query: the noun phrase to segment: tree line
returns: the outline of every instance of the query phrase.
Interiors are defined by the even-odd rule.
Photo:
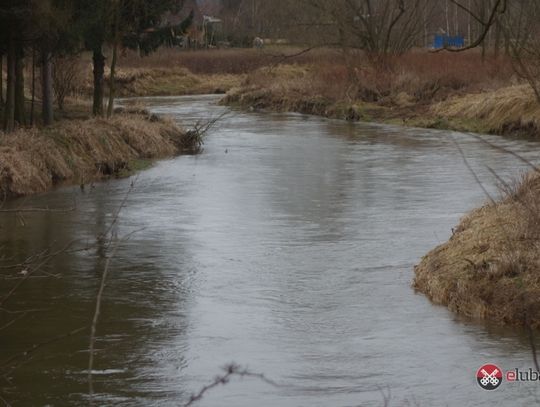
[[[218,10],[226,29],[241,37],[285,38],[309,46],[340,46],[345,53],[360,51],[373,60],[380,60],[389,55],[401,54],[417,46],[429,46],[428,38],[434,34],[461,35],[468,39],[466,48],[481,47],[483,56],[489,45],[497,56],[501,49],[511,58],[516,73],[530,84],[540,103],[540,0],[302,0],[212,0],[213,8]],[[93,68],[93,101],[92,112],[95,116],[112,115],[114,103],[114,78],[119,49],[126,48],[136,49],[144,55],[167,43],[173,43],[177,35],[186,31],[193,20],[193,13],[176,27],[166,26],[162,16],[168,11],[176,13],[186,6],[184,0],[0,0],[0,68],[5,68],[7,79],[5,85],[0,74],[0,103],[3,107],[2,127],[6,132],[34,122],[34,109],[36,97],[40,100],[42,121],[46,126],[54,120],[53,99],[53,57],[68,55],[76,55],[84,51],[91,53]],[[105,45],[111,50],[108,105],[104,103],[106,81],[105,71],[106,59],[104,51]],[[29,113],[25,107],[25,91],[28,87],[32,89],[31,106]],[[25,86],[25,66],[32,65],[31,86]],[[40,89],[40,95],[35,95],[35,88]],[[40,72],[37,80],[34,72]]]
[[[496,54],[502,53],[511,54],[512,46],[523,42],[526,30],[531,33],[530,38],[535,37],[534,21],[538,19],[539,0],[502,1],[495,0],[282,0],[205,0],[202,4],[212,4],[211,10],[218,9],[225,26],[225,31],[238,37],[252,37],[293,39],[307,43],[345,46],[378,54],[383,53],[397,54],[405,52],[414,47],[429,47],[435,34],[463,37],[467,45],[473,44],[481,48],[483,54],[491,50]]]
[[[167,11],[178,13],[184,5],[182,0],[1,0],[0,5],[0,73],[5,59],[6,82],[0,74],[0,102],[3,108],[2,127],[7,133],[17,127],[34,123],[36,69],[40,71],[39,81],[41,92],[41,114],[44,125],[49,125],[54,121],[52,63],[54,56],[76,55],[85,51],[92,53],[93,75],[93,102],[92,113],[96,116],[111,115],[114,101],[114,76],[119,47],[139,50],[143,54],[148,54],[164,44],[172,42],[178,34],[184,33],[194,19],[192,13],[177,26],[165,26],[161,18]],[[106,58],[104,52],[105,45],[113,50],[110,65],[109,102],[105,112],[104,94]],[[32,98],[29,118],[25,103],[25,67],[29,62],[32,67]]]
[[[503,54],[511,61],[515,74],[529,84],[540,104],[540,8],[540,0],[331,0],[225,0],[205,0],[212,3],[219,1],[225,28],[239,36],[292,39],[310,46],[340,46],[347,56],[359,50],[370,61],[384,61],[387,56],[403,54],[416,47],[431,48],[434,35],[461,36],[465,41],[465,46],[461,48],[444,47],[442,51],[461,52],[478,47],[483,61],[488,53],[497,58]]]

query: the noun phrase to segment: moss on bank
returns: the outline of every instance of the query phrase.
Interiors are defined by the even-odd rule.
[[[11,134],[0,133],[0,194],[10,196],[20,196],[44,191],[57,184],[65,182],[82,184],[107,177],[121,175],[136,169],[141,162],[175,155],[184,152],[194,152],[199,146],[198,141],[189,134],[183,131],[171,121],[143,114],[124,114],[115,115],[110,121],[96,118],[83,120],[65,120],[46,128],[21,129]]]
[[[436,248],[426,255],[415,269],[414,288],[427,295],[433,302],[447,306],[450,310],[470,317],[487,319],[499,323],[540,327],[540,176],[536,173],[527,176],[499,202],[483,206],[464,217],[448,242]]]

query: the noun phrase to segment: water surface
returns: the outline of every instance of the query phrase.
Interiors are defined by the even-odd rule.
[[[462,214],[487,200],[457,152],[452,136],[462,146],[473,168],[490,191],[496,195],[496,183],[487,167],[506,178],[518,175],[524,168],[515,158],[463,134],[328,120],[303,115],[231,112],[210,131],[203,154],[166,160],[140,174],[112,232],[117,238],[136,232],[120,244],[111,264],[98,331],[94,385],[100,405],[141,406],[178,406],[220,372],[220,368],[232,361],[281,383],[277,388],[256,379],[245,378],[208,392],[198,406],[382,406],[385,394],[391,393],[391,405],[510,405],[536,401],[535,385],[503,385],[493,394],[477,387],[474,372],[485,362],[495,362],[505,369],[532,367],[529,345],[522,332],[460,319],[411,290],[413,267],[427,251],[446,240]],[[107,229],[134,178],[101,183],[82,192],[78,187],[63,188],[36,197],[10,202],[6,206],[65,207],[77,202],[74,212],[0,216],[0,245],[4,266],[51,246],[57,249],[76,239],[75,248],[87,243],[89,250],[58,255],[46,271],[61,278],[42,276],[30,279],[5,306],[11,310],[38,309],[1,332],[0,349],[1,358],[90,323],[99,280],[111,246],[95,237]],[[14,405],[82,405],[87,395],[88,332],[84,332],[42,347],[14,372],[2,395]],[[229,110],[216,104],[216,97],[149,98],[144,101],[155,113],[171,115],[185,124],[215,116]],[[538,143],[487,137],[491,141],[533,158]],[[19,270],[4,271],[4,292],[17,281]]]

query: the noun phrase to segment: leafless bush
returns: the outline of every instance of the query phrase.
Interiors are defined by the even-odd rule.
[[[540,13],[540,5],[538,1],[528,0],[517,2],[509,2],[510,6],[508,11],[505,16],[504,25],[507,37],[511,38],[510,45],[510,53],[513,58],[515,72],[530,85],[535,94],[537,101],[540,102],[540,44],[539,37],[540,29],[537,24]]]
[[[75,56],[56,56],[53,61],[53,83],[55,96],[59,109],[63,111],[65,98],[68,96],[73,96],[80,93],[83,74],[80,62],[80,58]]]

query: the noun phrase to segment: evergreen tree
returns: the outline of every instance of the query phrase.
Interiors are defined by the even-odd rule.
[[[192,16],[177,27],[164,27],[161,23],[162,16],[168,11],[177,12],[183,5],[183,1],[173,0],[75,0],[77,4],[76,11],[76,18],[81,26],[85,45],[93,54],[94,93],[93,98],[93,115],[102,116],[104,112],[104,76],[106,59],[103,50],[105,43],[111,44],[113,51],[111,66],[112,75],[110,84],[112,96],[114,98],[114,72],[116,65],[116,58],[119,47],[127,47],[140,50],[144,54],[148,54],[162,45],[172,41],[174,34],[185,32],[191,22]],[[112,109],[112,101],[110,100],[109,115]]]

